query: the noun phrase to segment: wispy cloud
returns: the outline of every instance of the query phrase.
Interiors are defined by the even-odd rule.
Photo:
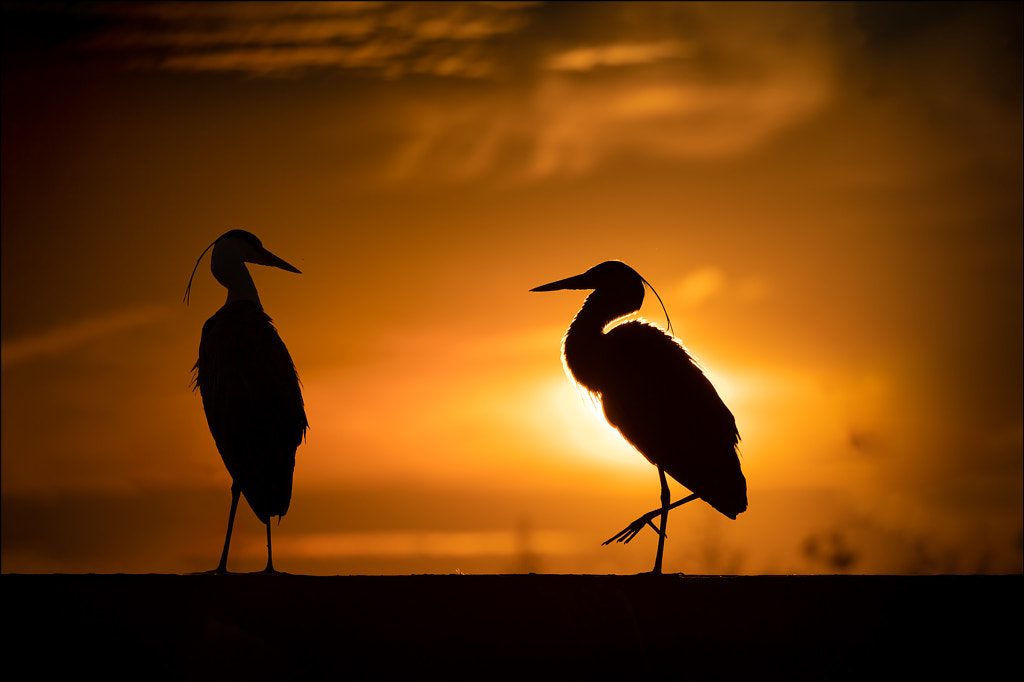
[[[617,66],[645,64],[686,55],[692,52],[692,46],[672,40],[649,43],[615,43],[597,46],[573,48],[553,55],[546,61],[546,68],[557,71],[588,71],[601,66]]]
[[[0,366],[6,368],[42,357],[64,354],[94,340],[152,323],[170,314],[167,308],[146,307],[119,311],[100,316],[85,319],[36,334],[4,342],[0,351]]]
[[[541,46],[532,54],[521,45],[528,65],[518,88],[496,88],[473,99],[470,105],[426,99],[408,118],[409,141],[395,164],[395,178],[416,175],[445,176],[435,168],[442,165],[454,180],[475,177],[499,169],[526,180],[587,173],[616,158],[698,159],[739,155],[812,118],[835,98],[838,55],[824,9],[817,5],[752,7],[740,12],[723,6],[683,5],[630,7],[634,2],[600,6],[600,10],[624,14],[612,26],[621,26],[619,37],[595,40],[584,30],[555,46]]]
[[[699,307],[723,295],[731,296],[736,300],[747,302],[760,301],[771,295],[771,285],[766,279],[753,275],[749,275],[738,278],[729,278],[720,267],[705,265],[692,270],[665,291],[666,297],[670,296],[677,304],[690,308]]]
[[[193,73],[231,73],[257,78],[300,78],[311,73],[340,75],[356,71],[372,79],[398,79],[414,75],[461,81],[462,89],[438,87],[437,80],[416,79],[403,93],[402,105],[385,112],[379,102],[365,101],[366,110],[389,124],[388,138],[401,141],[385,173],[389,179],[423,178],[464,181],[495,174],[524,181],[585,173],[622,156],[677,159],[719,158],[743,153],[814,116],[831,101],[836,87],[835,10],[816,3],[743,4],[739,9],[724,3],[510,3],[470,2],[240,3],[136,3],[87,5],[107,22],[84,43],[92,50],[138,68]]]
[[[92,47],[124,51],[135,66],[177,71],[239,72],[255,76],[298,76],[311,69],[372,69],[392,78],[415,72],[444,76],[480,77],[490,74],[494,61],[479,50],[481,41],[518,30],[526,21],[524,10],[534,3],[331,2],[228,2],[224,3],[139,3],[110,9],[116,25],[94,38]]]

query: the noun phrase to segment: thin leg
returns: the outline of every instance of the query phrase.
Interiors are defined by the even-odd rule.
[[[626,543],[630,542],[646,525],[650,525],[659,535],[663,534],[661,530],[654,524],[653,519],[662,514],[664,508],[658,508],[642,516],[611,538],[602,543],[606,545],[616,541]],[[697,498],[697,494],[692,494],[667,506],[669,510],[673,509]]]
[[[272,560],[271,537],[271,525],[269,521],[266,523],[267,531],[267,538],[268,560],[266,567],[264,570],[265,573],[274,573],[275,571],[273,567]]]
[[[220,561],[218,567],[211,572],[215,573],[227,573],[227,561],[232,530],[235,516],[240,495],[240,490],[232,486],[232,501],[229,514],[226,536]]]
[[[657,574],[662,574],[662,565],[664,546],[666,536],[667,522],[671,497],[665,473],[660,466],[658,469],[661,486],[661,500],[662,504],[661,513],[661,527],[658,538],[658,544],[655,563],[652,573]]]

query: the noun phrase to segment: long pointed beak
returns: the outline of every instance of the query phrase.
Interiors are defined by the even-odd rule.
[[[301,274],[301,271],[277,256],[265,249],[262,249],[247,260],[252,263],[279,268],[291,272]]]
[[[585,289],[593,289],[594,286],[584,274],[579,275],[560,280],[536,287],[530,290],[532,292],[541,292],[572,289],[576,290]]]

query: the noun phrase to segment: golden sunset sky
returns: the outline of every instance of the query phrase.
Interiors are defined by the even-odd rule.
[[[274,529],[275,567],[293,573],[631,573],[651,569],[656,538],[649,529],[628,546],[599,544],[659,502],[657,471],[588,408],[562,370],[560,340],[586,292],[530,293],[530,289],[614,258],[630,264],[657,289],[679,337],[701,361],[738,420],[750,508],[733,522],[699,501],[673,512],[664,570],[692,573],[997,573],[1022,571],[1022,23],[1020,3],[76,3],[3,5],[2,184],[2,571],[7,572],[186,572],[214,568],[223,540],[231,487],[191,382],[202,325],[224,301],[225,291],[201,263],[186,307],[183,292],[199,252],[229,229],[247,229],[302,275],[250,265],[260,296],[299,368],[311,428],[298,452],[291,510]],[[258,571],[265,563],[264,528],[243,502],[236,523],[229,569]],[[648,295],[642,317],[665,326],[658,300]]]

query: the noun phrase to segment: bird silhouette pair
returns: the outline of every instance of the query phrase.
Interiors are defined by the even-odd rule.
[[[661,574],[669,510],[700,497],[731,520],[747,508],[746,482],[738,458],[739,435],[733,416],[699,366],[675,337],[637,319],[621,323],[605,331],[609,324],[640,309],[648,283],[634,270],[620,261],[606,261],[579,275],[536,287],[531,291],[592,290],[563,338],[563,358],[574,379],[600,401],[607,420],[659,471],[662,503],[602,544],[630,541],[649,524],[659,536],[653,573]],[[196,268],[211,247],[211,272],[228,291],[226,303],[204,324],[197,361],[193,369],[211,432],[233,482],[227,532],[219,564],[213,573],[226,573],[231,533],[240,495],[244,497],[258,518],[266,525],[268,558],[265,572],[273,573],[270,517],[285,515],[290,503],[296,451],[308,427],[298,377],[291,356],[262,306],[246,262],[301,272],[264,248],[257,237],[243,230],[231,230],[220,237],[199,256],[186,290],[186,303]],[[693,493],[672,503],[666,475],[670,475]]]

